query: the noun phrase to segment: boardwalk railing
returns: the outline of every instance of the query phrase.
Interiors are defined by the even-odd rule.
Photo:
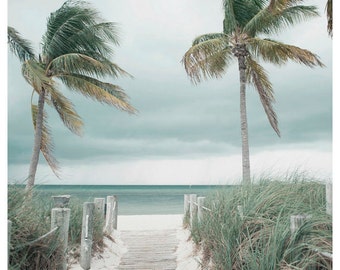
[[[192,228],[195,222],[199,223],[203,220],[204,212],[213,212],[213,210],[208,208],[204,205],[205,201],[205,197],[198,197],[197,194],[184,194],[184,216],[189,220],[188,224]],[[311,216],[305,215],[292,215],[290,218],[290,229],[292,234],[302,226]],[[332,216],[332,184],[327,182],[326,187],[326,213]],[[323,256],[330,259],[334,258],[332,254],[327,252],[322,252],[317,249],[313,250]],[[244,217],[243,207],[240,205],[237,206],[238,213],[241,219],[245,218]]]
[[[117,196],[107,196],[107,202],[105,205],[105,198],[95,198],[93,202],[85,202],[83,205],[83,217],[82,221],[80,265],[83,269],[88,270],[91,266],[93,231],[93,225],[95,210],[103,220],[105,225],[103,229],[104,233],[110,235],[114,229],[117,229],[118,203]],[[8,219],[8,266],[9,264],[9,258],[11,249],[14,250],[25,246],[32,245],[51,235],[56,234],[58,244],[57,249],[61,256],[57,266],[57,270],[67,270],[67,257],[68,243],[69,227],[71,215],[71,211],[68,205],[71,195],[60,195],[58,196],[52,196],[54,203],[54,205],[51,211],[51,230],[47,233],[34,240],[12,248],[10,243],[12,222]]]
[[[192,223],[194,219],[201,221],[203,217],[204,211],[212,212],[213,210],[208,208],[204,205],[205,199],[205,197],[198,197],[197,194],[184,194],[184,216],[188,217],[190,220],[189,224],[192,226]],[[326,213],[330,215],[332,215],[332,183],[327,183],[326,186]],[[245,217],[244,216],[243,212],[243,208],[241,205],[237,206],[238,212],[241,218]],[[298,227],[302,225],[304,223],[302,222]],[[307,218],[303,219],[305,221],[306,219]],[[297,215],[300,216],[302,215]],[[290,219],[293,220],[295,219]]]

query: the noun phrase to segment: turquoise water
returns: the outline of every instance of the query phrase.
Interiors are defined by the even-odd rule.
[[[184,206],[184,194],[196,194],[199,196],[206,196],[220,188],[227,188],[230,186],[211,186],[206,185],[194,186],[171,185],[166,186],[162,185],[93,185],[41,185],[36,187],[36,191],[42,195],[40,196],[49,197],[55,195],[71,195],[71,200],[83,202],[93,202],[94,198],[105,198],[108,196],[116,195],[118,198],[118,215],[141,215],[145,214],[149,215],[154,214],[182,214]]]

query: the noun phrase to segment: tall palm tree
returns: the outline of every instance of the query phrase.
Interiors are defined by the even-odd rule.
[[[116,25],[111,22],[106,22],[100,17],[98,12],[84,1],[68,0],[58,10],[50,14],[47,23],[47,29],[42,38],[42,50],[39,55],[35,55],[30,42],[22,38],[14,28],[8,26],[8,42],[10,50],[17,56],[22,63],[22,73],[25,79],[33,88],[31,103],[32,118],[35,132],[34,137],[34,146],[28,174],[26,189],[30,191],[34,184],[40,151],[55,174],[59,177],[59,165],[53,154],[53,145],[50,132],[47,125],[47,117],[44,107],[45,103],[55,109],[66,127],[75,134],[80,135],[83,124],[71,101],[65,97],[56,81],[60,81],[70,89],[102,103],[114,106],[123,111],[130,113],[136,113],[134,107],[129,104],[128,97],[118,85],[102,81],[106,76],[115,78],[121,75],[130,75],[117,65],[109,60],[113,54],[112,45],[119,45]],[[38,94],[38,102],[33,100],[33,94]]]
[[[333,9],[332,0],[327,0],[326,7],[327,23],[327,29],[328,33],[332,38],[333,34]]]
[[[243,174],[242,183],[250,183],[250,171],[247,116],[246,109],[246,85],[250,84],[254,86],[258,93],[265,112],[274,131],[280,136],[277,117],[273,107],[275,100],[272,86],[265,70],[259,63],[259,59],[278,65],[284,64],[289,60],[312,67],[317,66],[323,66],[317,55],[307,50],[264,37],[273,34],[279,33],[282,29],[295,24],[301,21],[318,15],[316,7],[300,5],[301,0],[223,0],[225,18],[223,22],[223,32],[207,34],[195,38],[190,49],[185,54],[182,60],[186,71],[193,83],[199,83],[202,79],[215,78],[220,78],[232,64],[235,58],[238,63],[240,86],[240,106],[242,149],[242,168]]]

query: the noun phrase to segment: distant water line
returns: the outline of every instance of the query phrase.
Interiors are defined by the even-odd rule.
[[[71,200],[75,201],[84,202],[92,201],[96,198],[105,198],[108,196],[117,195],[119,205],[118,212],[119,215],[136,215],[169,214],[183,214],[183,202],[184,194],[196,194],[199,196],[206,196],[220,188],[227,188],[231,186],[213,185],[36,185],[35,189],[38,195],[47,198],[56,195],[71,195]]]

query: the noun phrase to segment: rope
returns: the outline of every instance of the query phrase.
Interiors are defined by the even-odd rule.
[[[212,212],[212,210],[206,207],[202,206],[201,205],[202,209],[203,209],[207,211]]]
[[[324,252],[317,249],[314,249],[314,253],[315,252],[321,255],[330,259],[333,259],[333,254],[328,252]],[[212,212],[214,211],[206,207],[201,205],[200,207],[205,210],[211,212]],[[186,202],[190,205],[191,204],[198,206],[199,206],[198,203],[194,202],[191,202],[190,200]],[[243,213],[241,212],[242,213],[241,216],[243,216]],[[238,210],[240,211],[239,208]]]
[[[44,238],[45,238],[55,232],[59,227],[56,227],[54,228],[49,232],[32,241],[29,242],[21,245],[15,248],[14,250],[17,250],[26,246],[33,245],[33,244],[38,242]]]
[[[207,211],[213,212],[212,211],[212,210],[206,207],[202,206],[200,206],[201,208]],[[199,206],[198,203],[194,202],[192,202],[194,205]],[[191,204],[190,200],[189,202],[188,200],[188,204]]]
[[[314,251],[324,256],[325,257],[330,258],[328,259],[333,259],[333,254],[326,252],[319,251],[318,249],[314,249]]]

